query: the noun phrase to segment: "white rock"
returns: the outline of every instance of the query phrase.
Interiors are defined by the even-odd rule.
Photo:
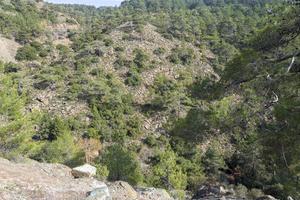
[[[97,169],[95,167],[88,164],[85,164],[83,165],[72,169],[72,174],[75,178],[92,177],[96,175],[96,173]]]
[[[92,191],[91,191],[86,199],[87,200],[111,200],[111,196],[109,192],[109,190],[106,184],[104,182],[103,184],[98,186]]]

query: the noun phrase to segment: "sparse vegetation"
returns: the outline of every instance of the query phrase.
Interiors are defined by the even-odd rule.
[[[123,180],[135,185],[155,186],[183,194],[185,190],[196,192],[203,183],[233,184],[236,191],[247,198],[255,198],[264,194],[272,195],[280,199],[285,199],[290,195],[299,200],[300,149],[299,126],[299,81],[300,9],[295,6],[282,5],[276,1],[245,1],[133,0],[126,1],[118,8],[97,8],[84,6],[61,5],[37,6],[35,1],[0,1],[0,32],[2,36],[16,40],[20,45],[13,62],[0,62],[0,155],[10,158],[20,155],[44,162],[58,162],[72,166],[84,162],[84,151],[79,141],[85,138],[93,139],[102,144],[103,150],[90,161],[96,165],[98,178],[111,181]]]

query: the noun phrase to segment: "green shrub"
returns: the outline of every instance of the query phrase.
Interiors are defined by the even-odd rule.
[[[176,48],[172,49],[172,54],[168,57],[171,63],[177,64],[188,65],[192,63],[192,62],[195,58],[195,54],[193,49],[189,48]]]
[[[144,143],[148,145],[149,147],[153,147],[157,145],[157,142],[155,137],[151,135],[147,137],[144,141]]]
[[[37,50],[33,47],[29,45],[25,45],[24,47],[20,47],[17,52],[16,57],[16,58],[18,61],[22,61],[24,60],[29,61],[36,60],[38,58],[38,54]]]
[[[134,50],[135,56],[133,62],[134,62],[138,69],[138,70],[142,70],[148,67],[146,65],[149,60],[149,55],[145,53],[142,49],[136,49]]]
[[[139,86],[141,83],[141,78],[138,72],[134,69],[130,69],[128,73],[127,72],[127,77],[125,81],[125,84],[131,86]]]
[[[4,73],[15,73],[19,71],[20,69],[20,68],[17,64],[13,63],[9,62],[11,63],[8,63],[4,64]]]
[[[212,175],[218,178],[220,168],[224,168],[225,164],[223,156],[220,152],[220,150],[214,145],[213,145],[209,147],[205,154],[203,158],[203,162],[205,167],[205,170],[207,174]]]
[[[53,119],[50,115],[46,114],[41,118],[41,123],[39,127],[39,130],[34,137],[34,139],[39,140],[44,140],[53,141],[57,139],[62,133],[68,129],[68,128],[62,120],[58,117],[54,117]]]
[[[187,175],[186,173],[180,165],[178,165],[177,160],[178,162],[178,157],[174,152],[170,150],[167,150],[163,152],[159,152],[155,160],[158,161],[152,165],[152,175],[149,180],[154,186],[168,189],[172,188],[177,189],[186,189],[187,183]]]
[[[107,166],[99,164],[96,164],[95,167],[97,168],[97,172],[96,175],[99,180],[105,181],[107,178],[109,174],[109,169],[108,171]]]
[[[114,145],[114,146],[109,147],[104,153],[101,160],[101,163],[107,167],[109,171],[108,180],[113,181],[121,180],[126,181],[133,185],[137,185],[143,181],[143,177],[141,171],[138,161],[136,157],[133,153],[129,152],[122,147],[118,145]]]
[[[41,151],[36,154],[33,158],[39,160],[39,161],[55,163],[62,163],[66,164],[70,166],[75,166],[79,164],[83,163],[84,157],[84,153],[80,151],[74,141],[74,139],[71,133],[67,131],[65,131],[59,135],[56,140],[55,140],[51,142],[46,142],[42,148]]]
[[[125,50],[125,48],[120,46],[117,46],[113,49],[117,52],[124,52]]]
[[[166,49],[162,47],[160,47],[156,49],[152,52],[157,55],[162,55],[166,53]]]
[[[106,47],[107,46],[108,48],[108,46],[112,46],[113,44],[113,40],[109,38],[107,38],[103,40]]]

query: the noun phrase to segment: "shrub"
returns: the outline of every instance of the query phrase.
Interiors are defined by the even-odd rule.
[[[17,64],[13,63],[9,62],[11,63],[8,63],[4,64],[4,73],[14,73],[18,72],[20,68],[19,67]]]
[[[155,137],[151,135],[147,137],[144,141],[144,143],[148,145],[149,147],[153,147],[157,145],[157,142]]]
[[[117,46],[113,49],[117,52],[124,52],[125,50],[125,48],[120,46]]]
[[[96,164],[95,167],[97,168],[97,172],[96,174],[97,178],[103,181],[105,181],[107,178],[109,174],[109,170],[108,170],[107,166],[102,165],[100,164]]]
[[[33,47],[29,45],[25,45],[25,46],[18,49],[17,53],[15,58],[19,61],[27,60],[28,61],[36,60],[38,58],[38,54],[37,50]]]
[[[203,159],[204,166],[206,166],[206,168],[205,170],[207,174],[215,176],[218,176],[219,172],[218,168],[224,168],[225,164],[222,154],[221,154],[219,149],[214,145],[213,145],[209,147],[204,156]]]
[[[114,146],[109,147],[104,153],[102,157],[101,162],[103,165],[106,165],[109,171],[108,179],[111,181],[115,181],[119,180],[126,181],[133,185],[136,185],[142,182],[143,178],[139,164],[137,159],[135,155],[132,153],[126,150],[122,147],[118,145],[114,145]]]
[[[40,127],[39,125],[39,130],[36,135],[34,135],[33,139],[38,140],[44,140],[53,141],[57,139],[64,131],[68,129],[68,128],[61,119],[57,117],[53,118],[51,118],[51,116],[47,114],[42,117]]]
[[[177,161],[178,156],[172,151],[168,150],[163,152],[158,153],[156,159],[158,162],[153,164],[152,171],[152,177],[150,178],[153,185],[157,187],[162,187],[168,189],[172,188],[177,189],[185,189],[187,185],[187,175],[184,171],[181,166],[177,164],[178,159]]]
[[[170,62],[175,63],[173,64],[178,64],[187,65],[191,64],[195,57],[195,54],[193,49],[187,48],[174,48],[172,51],[172,53],[169,57]]]
[[[146,64],[149,60],[149,55],[145,53],[142,49],[135,49],[134,52],[135,53],[135,57],[133,61],[135,63],[139,70],[145,69],[146,68]]]
[[[107,46],[108,48],[108,46],[112,46],[113,44],[113,40],[109,38],[107,38],[103,40],[106,47]]]
[[[74,139],[70,132],[66,131],[62,133],[61,133],[57,140],[50,142],[46,142],[39,153],[36,154],[33,158],[37,159],[37,160],[45,162],[58,163],[63,163],[71,166],[75,166],[79,164],[83,163],[84,157],[84,153],[81,152],[78,148],[74,142]]]
[[[127,74],[127,79],[125,80],[125,84],[131,86],[139,86],[141,83],[141,78],[138,72],[134,69],[130,69],[128,73]]]
[[[162,47],[160,47],[156,49],[152,52],[157,55],[162,55],[166,53],[166,49]]]

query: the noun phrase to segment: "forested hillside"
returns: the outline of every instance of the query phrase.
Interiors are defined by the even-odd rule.
[[[0,53],[0,156],[12,159],[22,156],[44,162],[62,163],[72,167],[87,162],[97,166],[99,179],[113,181],[122,180],[134,185],[166,188],[176,199],[186,199],[193,196],[197,199],[197,190],[203,185],[226,185],[233,188],[240,198],[255,199],[263,194],[271,195],[279,199],[285,199],[289,196],[300,200],[300,49],[300,7],[285,2],[265,0],[128,0],[115,8],[99,8],[81,5],[61,5],[49,4],[39,0],[5,0],[0,2],[0,44],[5,43]],[[10,52],[8,57],[4,52]]]

